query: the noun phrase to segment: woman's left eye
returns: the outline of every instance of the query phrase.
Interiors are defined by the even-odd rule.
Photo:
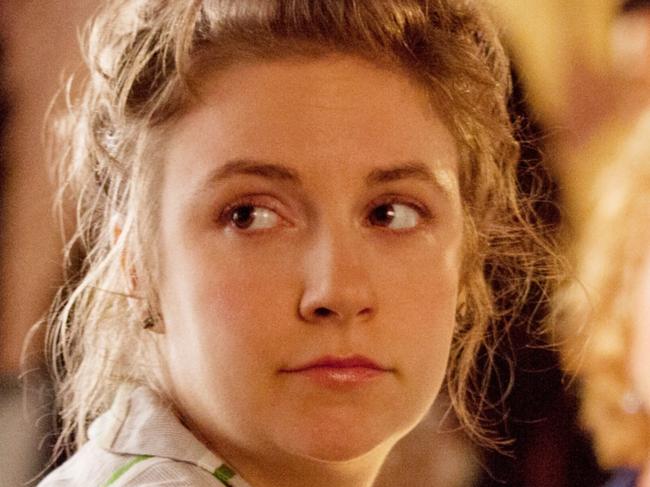
[[[369,220],[372,225],[383,227],[393,230],[398,230],[409,229],[417,227],[422,218],[420,212],[408,204],[398,203],[386,203],[375,207],[370,211]]]

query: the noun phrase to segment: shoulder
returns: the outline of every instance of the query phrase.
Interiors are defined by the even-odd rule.
[[[178,487],[217,487],[221,485],[217,479],[208,472],[194,465],[169,459],[159,458],[151,458],[140,462],[139,468],[135,467],[115,482],[109,487],[136,487],[153,486]]]
[[[149,389],[125,385],[118,392],[111,408],[94,420],[88,431],[88,441],[69,459],[40,483],[38,487],[85,487],[89,486],[106,487],[127,487],[164,485],[169,487],[178,486],[218,486],[219,482],[211,472],[224,462],[217,457],[188,430],[180,422],[168,405],[164,403]]]
[[[94,485],[102,485],[110,475],[112,471],[118,468],[129,456],[115,454],[96,447],[91,441],[80,449],[60,466],[48,474],[38,485],[38,487],[58,487],[63,486],[72,487]]]
[[[194,465],[187,463],[166,458],[130,455],[120,455],[108,452],[88,445],[83,448],[39,483],[37,487],[86,487],[90,485],[101,487],[138,487],[163,485],[167,487],[214,487],[219,485],[218,481],[208,472]]]

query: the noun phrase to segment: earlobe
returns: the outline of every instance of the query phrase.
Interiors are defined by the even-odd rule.
[[[164,325],[161,317],[158,313],[153,313],[151,309],[148,309],[142,322],[143,329],[149,331],[160,334],[164,334]]]
[[[140,282],[136,268],[125,244],[124,223],[124,218],[120,215],[114,215],[111,222],[111,230],[112,244],[116,252],[119,252],[120,269],[125,289],[125,296],[131,303],[130,307],[133,313],[138,316],[138,321],[141,325],[143,329],[157,333],[164,334],[164,327],[162,317],[159,313],[155,312],[151,305],[144,296],[141,295]]]
[[[125,293],[130,296],[135,295],[138,287],[138,282],[137,273],[133,265],[131,265],[126,246],[124,242],[125,236],[123,232],[124,228],[124,219],[122,215],[115,214],[112,218],[110,226],[111,230],[111,243],[115,251],[119,252],[120,268],[125,286]]]

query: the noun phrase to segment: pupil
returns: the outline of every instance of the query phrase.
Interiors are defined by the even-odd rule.
[[[378,225],[385,226],[389,225],[395,217],[395,211],[393,205],[381,205],[374,210],[372,217],[373,223]]]
[[[231,218],[232,222],[239,228],[244,229],[250,227],[253,222],[255,211],[253,205],[248,205],[237,208],[233,212]]]

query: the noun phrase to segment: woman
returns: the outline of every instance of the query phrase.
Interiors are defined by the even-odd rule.
[[[78,452],[40,485],[195,485],[370,486],[390,450],[427,412],[445,379],[456,410],[476,439],[486,438],[479,410],[488,373],[477,374],[479,352],[488,357],[506,324],[502,316],[516,313],[550,253],[543,237],[529,223],[513,181],[518,151],[506,109],[509,90],[508,64],[492,28],[474,3],[462,1],[198,1],[124,0],[111,3],[97,18],[88,35],[89,80],[62,133],[68,145],[63,166],[79,208],[77,239],[86,252],[81,276],[63,295],[51,318],[51,342],[64,426],[62,444],[73,437]]]

